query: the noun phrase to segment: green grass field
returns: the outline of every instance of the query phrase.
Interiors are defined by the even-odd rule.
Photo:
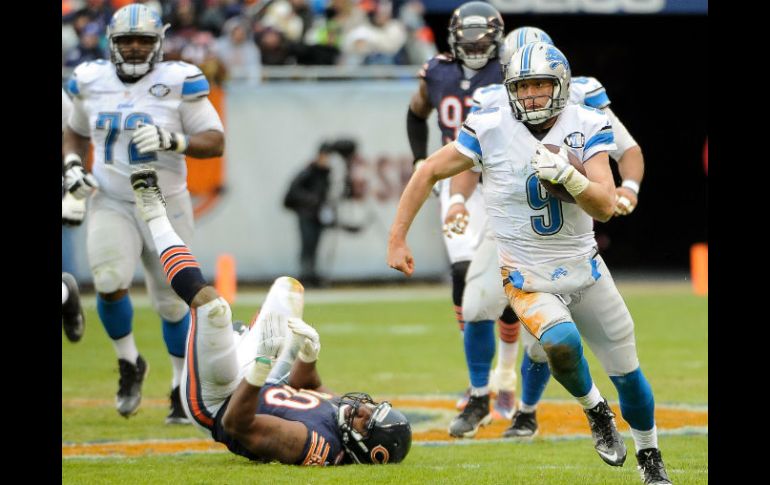
[[[320,470],[278,465],[258,465],[228,453],[186,453],[167,455],[112,456],[62,459],[62,483],[327,483],[343,481],[353,483],[523,483],[573,484],[582,483],[641,483],[635,465],[632,440],[626,434],[629,456],[623,468],[607,467],[594,452],[590,438],[554,439],[543,435],[530,442],[484,441],[447,442],[443,445],[414,443],[409,456],[401,466],[373,467],[362,466]],[[376,301],[376,288],[349,299],[313,300],[313,295],[335,293],[309,289],[304,319],[316,326],[323,339],[319,367],[325,385],[340,392],[363,390],[378,398],[411,395],[459,394],[468,381],[461,344],[449,298],[449,288],[429,291],[404,287],[404,301]],[[203,434],[189,426],[164,425],[171,372],[157,316],[136,297],[134,328],[137,345],[151,367],[144,389],[141,411],[129,420],[120,417],[112,406],[118,378],[116,356],[96,314],[92,298],[85,298],[88,322],[84,340],[74,345],[62,338],[62,445],[136,440],[204,438]],[[652,385],[657,404],[679,404],[700,407],[708,405],[708,299],[693,296],[685,284],[618,284],[634,317],[641,366]],[[659,442],[673,483],[708,483],[708,436],[702,429],[691,432],[662,432]],[[596,384],[611,402],[617,402],[616,391],[589,350],[588,359]],[[236,302],[233,309],[235,319],[249,321],[258,306]],[[545,392],[546,400],[567,400],[570,396],[553,380]]]

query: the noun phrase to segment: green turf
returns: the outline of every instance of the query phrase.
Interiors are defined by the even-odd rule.
[[[63,483],[277,483],[281,480],[303,483],[319,480],[383,483],[467,483],[472,479],[478,483],[638,483],[636,472],[628,465],[620,470],[605,466],[594,453],[588,440],[550,442],[541,439],[531,444],[490,443],[481,445],[436,447],[416,446],[403,466],[378,469],[359,467],[324,471],[255,465],[229,454],[162,456],[125,459],[63,459]],[[364,390],[377,397],[409,394],[458,393],[468,384],[462,345],[448,298],[403,302],[349,302],[306,305],[305,319],[317,327],[323,339],[319,365],[324,384],[337,391]],[[686,290],[671,291],[653,287],[626,291],[621,290],[633,315],[641,364],[659,403],[708,404],[707,299],[693,296]],[[112,405],[118,377],[116,356],[93,307],[87,307],[87,333],[79,344],[71,344],[62,337],[62,442],[71,443],[136,439],[204,437],[191,427],[164,426],[165,409],[160,405],[143,405],[138,415],[127,420],[119,416]],[[134,330],[138,346],[151,368],[143,393],[146,400],[166,399],[172,374],[158,319],[148,308],[136,307]],[[675,483],[702,483],[706,482],[708,437],[702,436],[664,436],[660,442]],[[616,391],[591,353],[586,353],[598,388],[612,401],[617,401]],[[569,395],[553,380],[544,394],[546,399],[569,399]],[[235,305],[234,318],[249,321],[256,307]],[[85,405],[77,399],[94,399],[99,401]]]

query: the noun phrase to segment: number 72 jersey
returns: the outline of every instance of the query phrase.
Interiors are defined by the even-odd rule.
[[[150,72],[134,83],[123,83],[117,76],[114,65],[104,60],[82,63],[75,70],[68,84],[68,90],[75,100],[73,112],[68,125],[80,135],[90,137],[93,145],[94,162],[92,171],[100,185],[100,190],[112,197],[133,202],[133,196],[128,179],[134,165],[152,163],[158,172],[161,186],[168,197],[186,190],[187,168],[183,154],[172,152],[156,152],[141,154],[131,140],[137,128],[143,124],[153,124],[174,132],[193,134],[208,130],[224,131],[221,121],[208,99],[209,84],[200,69],[190,64],[175,61],[158,63]]]

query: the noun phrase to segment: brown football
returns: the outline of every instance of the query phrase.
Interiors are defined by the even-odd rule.
[[[567,191],[563,185],[559,184],[552,184],[551,182],[544,180],[539,180],[540,184],[552,195],[562,201],[569,203],[575,203],[574,197]],[[567,149],[569,162],[582,174],[585,176],[586,172],[583,164],[571,150]],[[558,153],[560,149],[559,146],[548,144],[543,145],[553,153]]]

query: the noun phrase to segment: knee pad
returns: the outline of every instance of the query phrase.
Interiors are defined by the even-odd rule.
[[[183,301],[177,297],[171,298],[166,297],[157,302],[153,305],[157,313],[165,320],[172,322],[178,322],[186,315],[189,309],[188,305]]]
[[[109,264],[101,265],[93,269],[94,286],[97,293],[108,294],[113,293],[121,289],[121,284],[123,279],[118,268]]]
[[[541,337],[540,342],[547,356],[554,373],[565,372],[572,370],[579,364],[583,355],[581,339],[580,335],[574,323],[570,322],[566,322],[557,325],[545,331]]]

